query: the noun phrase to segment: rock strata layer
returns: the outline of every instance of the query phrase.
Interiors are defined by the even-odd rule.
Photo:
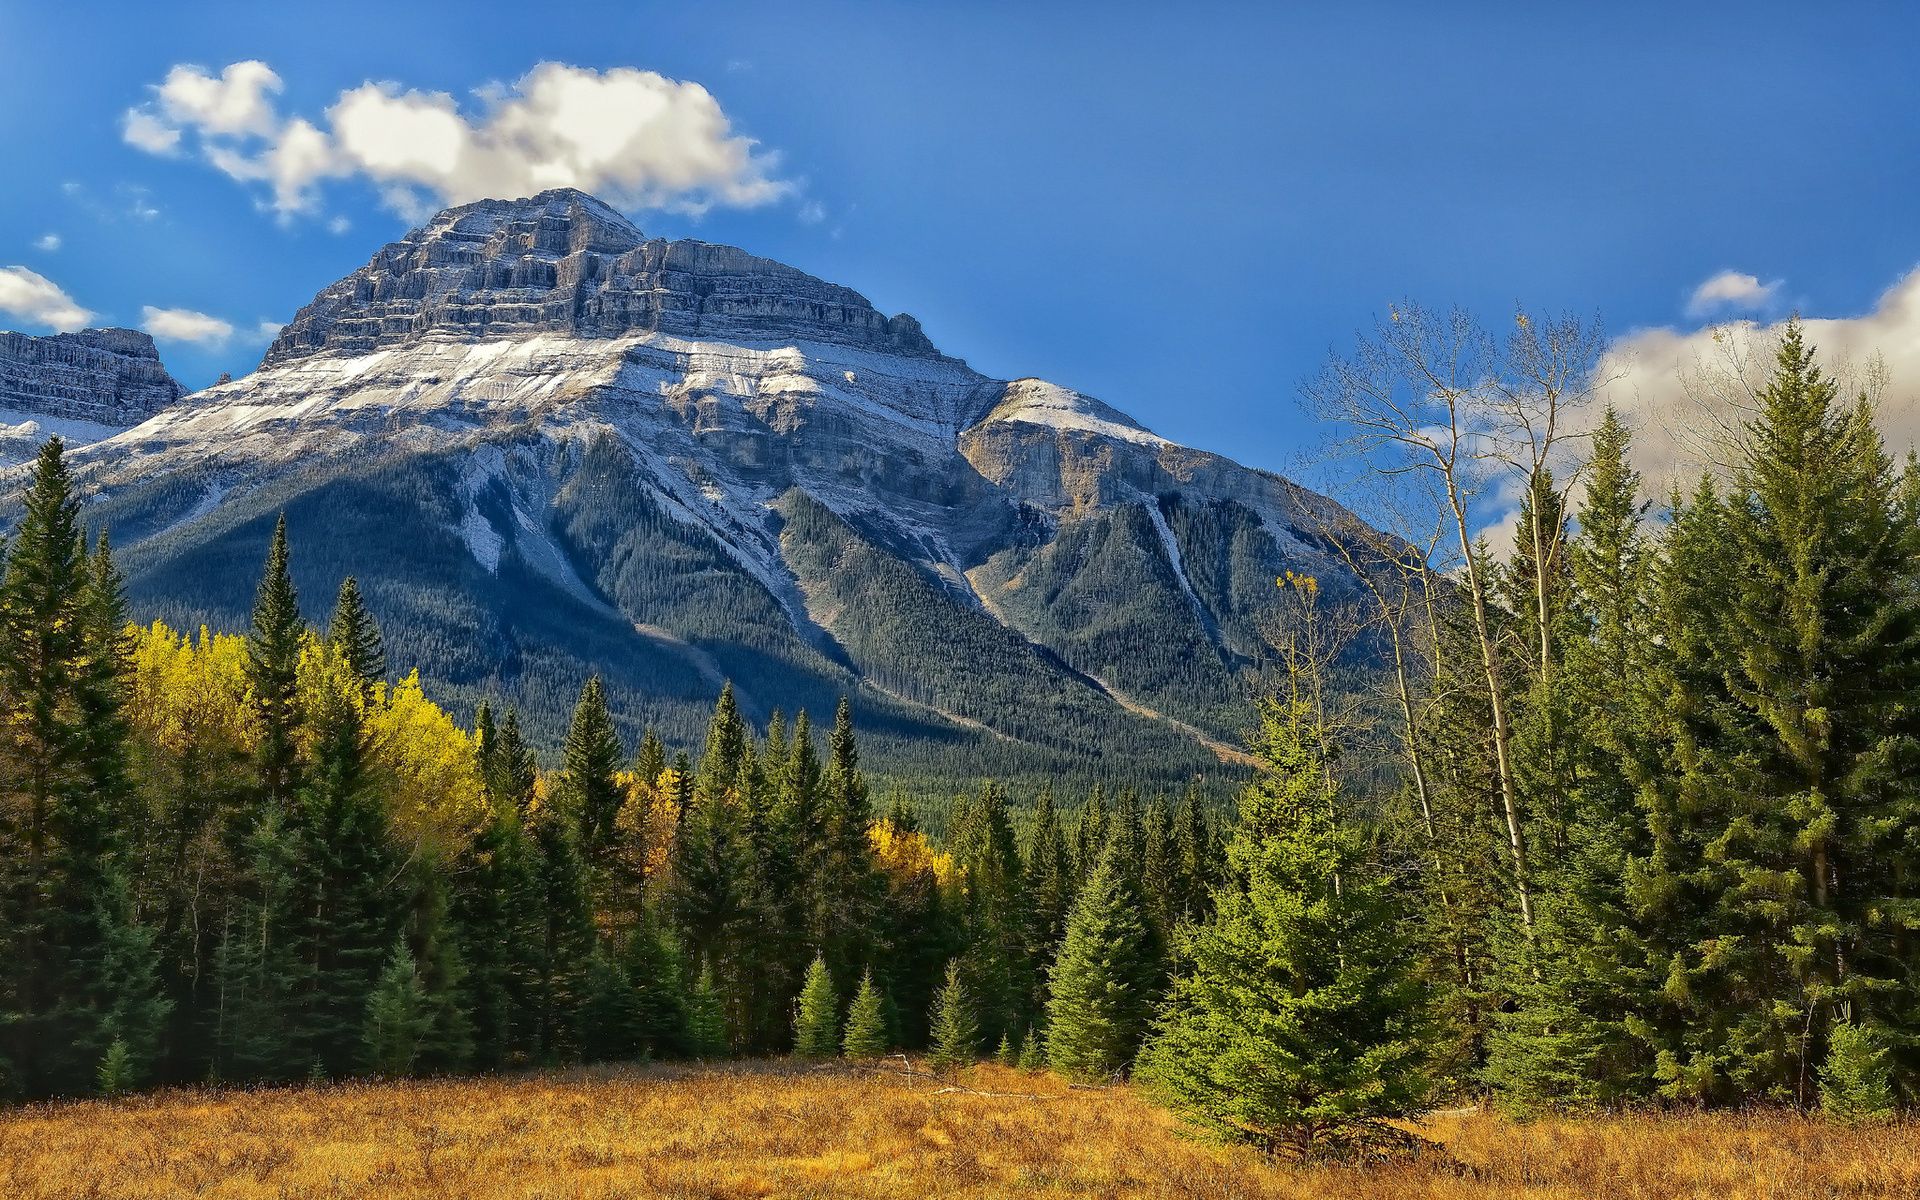
[[[0,409],[22,414],[81,420],[107,425],[131,426],[173,405],[186,392],[163,367],[152,339],[145,332],[108,327],[42,337],[0,330]]]

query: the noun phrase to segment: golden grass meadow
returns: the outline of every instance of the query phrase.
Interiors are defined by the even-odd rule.
[[[958,1197],[1327,1198],[1366,1200],[1618,1197],[1650,1200],[1920,1197],[1920,1124],[1911,1120],[1855,1129],[1777,1113],[1538,1120],[1520,1125],[1482,1112],[1445,1113],[1415,1127],[1449,1152],[1428,1162],[1388,1166],[1289,1166],[1186,1137],[1170,1116],[1126,1088],[1074,1089],[1049,1076],[983,1065],[963,1074],[964,1091],[895,1074],[765,1063],[709,1068],[644,1067],[496,1078],[239,1091],[173,1091],[122,1099],[27,1106],[0,1113],[0,1195],[12,1200],[107,1197],[308,1198],[537,1198]]]

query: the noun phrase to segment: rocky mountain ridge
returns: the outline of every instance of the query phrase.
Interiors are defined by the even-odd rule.
[[[315,296],[249,376],[210,388],[77,454],[92,518],[112,524],[137,606],[185,626],[241,624],[274,514],[288,513],[303,591],[319,616],[342,575],[357,575],[400,661],[417,664],[444,696],[518,703],[539,735],[556,734],[586,673],[605,674],[621,720],[690,742],[721,678],[733,678],[750,713],[826,711],[841,692],[853,694],[880,763],[929,776],[1028,771],[1051,777],[1149,765],[1161,782],[1219,768],[1252,715],[1247,698],[1271,663],[1279,572],[1305,569],[1339,592],[1345,569],[1328,540],[1351,516],[1285,479],[1162,439],[1100,401],[1041,380],[993,380],[935,349],[910,316],[884,317],[859,294],[732,248],[648,239],[616,212],[577,192],[449,209]]]

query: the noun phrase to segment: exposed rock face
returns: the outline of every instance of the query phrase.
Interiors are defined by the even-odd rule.
[[[112,426],[131,426],[173,405],[186,391],[165,371],[151,337],[142,332],[114,327],[41,337],[0,330],[0,408],[19,414],[70,419]]]
[[[1283,478],[1165,440],[1099,400],[1039,380],[995,381],[936,351],[909,317],[885,318],[857,293],[726,246],[648,240],[611,209],[575,191],[452,208],[318,295],[286,329],[257,373],[219,385],[77,456],[93,519],[112,525],[137,603],[193,621],[244,623],[264,538],[281,511],[294,529],[303,592],[322,596],[356,574],[395,651],[453,700],[515,703],[541,736],[557,735],[581,677],[600,672],[625,719],[653,721],[680,743],[696,741],[720,678],[733,679],[749,711],[829,711],[844,692],[895,750],[911,742],[915,762],[945,752],[974,772],[976,738],[1036,771],[1074,771],[1093,761],[1153,762],[1173,775],[1205,768],[1248,723],[1246,692],[1269,665],[1283,569],[1315,574],[1336,593],[1345,567],[1326,539],[1349,515]]]
[[[729,246],[645,238],[625,217],[585,193],[560,188],[523,201],[481,201],[445,211],[404,239],[384,247],[368,265],[323,291],[290,322],[267,351],[262,365],[271,366],[319,352],[362,353],[438,333],[476,340],[539,332],[567,332],[586,337],[612,337],[631,332],[659,332],[687,338],[784,341],[796,338],[842,343],[915,356],[938,356],[912,316],[887,318],[858,293]]]

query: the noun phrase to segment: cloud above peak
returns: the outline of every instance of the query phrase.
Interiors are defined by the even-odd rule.
[[[95,314],[76,303],[64,290],[47,278],[23,266],[0,267],[0,314],[17,319],[29,325],[49,328],[56,332],[73,332],[86,327]]]
[[[1634,331],[1614,342],[1601,366],[1602,392],[1635,427],[1635,458],[1655,496],[1674,484],[1686,485],[1702,468],[1725,462],[1729,440],[1753,412],[1755,398],[1770,374],[1782,322],[1741,319],[1690,329],[1659,327]],[[1802,316],[1801,325],[1824,370],[1838,380],[1845,396],[1866,392],[1876,396],[1880,427],[1890,449],[1898,455],[1920,444],[1920,271],[1918,266],[1883,292],[1869,312],[1856,316]]]
[[[1763,311],[1773,306],[1784,283],[1781,279],[1763,284],[1756,275],[1728,270],[1723,270],[1699,284],[1691,294],[1686,310],[1689,317],[1700,318]]]
[[[343,92],[316,118],[281,114],[277,103],[284,82],[266,63],[250,60],[229,65],[216,75],[193,65],[174,66],[146,102],[123,115],[123,139],[142,151],[164,157],[193,152],[232,179],[262,188],[262,204],[284,219],[322,214],[325,183],[359,178],[375,187],[388,207],[411,219],[443,206],[489,197],[520,197],[562,185],[581,188],[627,210],[662,209],[697,214],[716,206],[755,207],[792,195],[795,185],[778,177],[778,157],[737,132],[716,99],[701,85],[633,68],[599,70],[542,62],[513,84],[482,87],[472,112],[446,93],[405,88],[394,82],[368,82]]]

